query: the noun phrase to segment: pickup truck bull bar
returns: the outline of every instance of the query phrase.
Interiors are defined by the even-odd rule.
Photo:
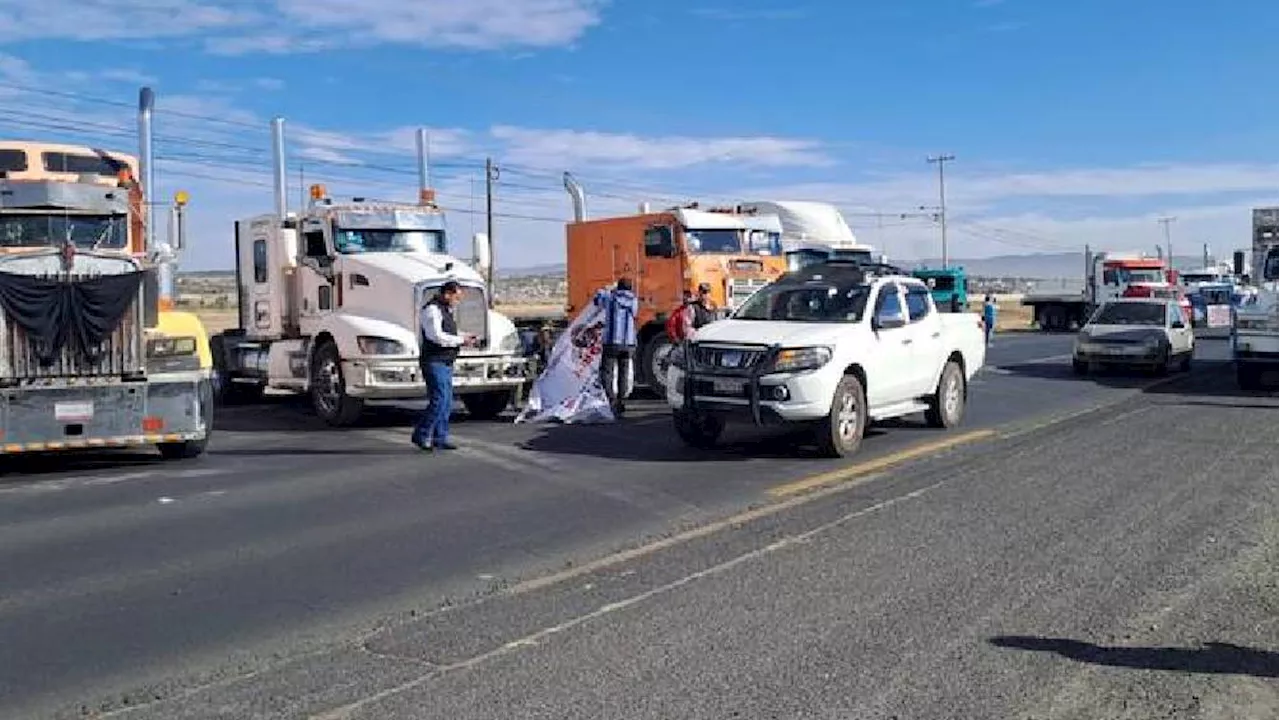
[[[761,411],[761,403],[759,379],[770,371],[782,346],[774,344],[766,349],[762,358],[745,372],[714,367],[709,373],[704,373],[704,377],[741,378],[745,381],[746,394],[753,423],[758,426],[764,424]],[[694,344],[686,340],[682,344],[686,366],[683,384],[683,410],[696,413],[700,408],[695,397],[695,383],[702,378],[695,375]]]

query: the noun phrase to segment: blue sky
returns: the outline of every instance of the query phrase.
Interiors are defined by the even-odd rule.
[[[158,90],[157,146],[160,189],[192,191],[194,240],[186,268],[229,268],[231,222],[270,207],[267,118],[280,114],[288,119],[291,168],[339,193],[410,198],[415,194],[413,127],[431,128],[434,179],[448,208],[456,253],[468,253],[486,154],[499,162],[497,260],[508,267],[560,261],[568,202],[557,175],[568,168],[585,182],[592,214],[630,212],[639,201],[809,199],[838,202],[861,237],[902,259],[936,255],[938,228],[928,220],[898,217],[937,202],[936,177],[924,157],[947,151],[953,257],[1081,249],[1149,249],[1161,239],[1155,217],[1173,214],[1176,248],[1191,255],[1206,241],[1222,254],[1248,243],[1248,207],[1277,199],[1277,5],[1251,0],[1215,4],[1182,0],[900,0],[896,2],[733,2],[653,0],[230,0],[0,0],[0,131],[4,136],[83,141],[132,152],[132,110],[140,83]]]

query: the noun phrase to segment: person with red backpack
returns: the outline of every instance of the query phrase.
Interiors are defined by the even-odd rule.
[[[668,319],[665,328],[668,336],[674,343],[689,339],[694,331],[714,321],[715,316],[710,304],[709,296],[710,292],[710,284],[703,283],[698,286],[696,295],[686,289],[681,307],[675,310]]]

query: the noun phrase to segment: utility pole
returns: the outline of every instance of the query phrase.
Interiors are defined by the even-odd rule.
[[[1211,258],[1210,245],[1204,242],[1202,250],[1203,266],[1206,268],[1210,267],[1212,259]]]
[[[944,269],[949,266],[947,235],[946,198],[945,193],[945,163],[956,160],[954,154],[939,154],[941,155],[927,157],[927,162],[938,166],[939,208],[939,220],[941,233],[942,253],[942,263]]]
[[[1174,259],[1173,250],[1171,242],[1170,224],[1178,218],[1171,216],[1158,218],[1157,222],[1162,225],[1163,229],[1167,257],[1169,265],[1169,269],[1173,269]]]
[[[493,268],[495,264],[494,257],[494,227],[493,198],[494,184],[499,176],[499,170],[491,158],[486,158],[486,227],[489,252],[489,265],[486,279],[489,289],[491,304],[494,297],[495,289],[493,284],[494,276]]]

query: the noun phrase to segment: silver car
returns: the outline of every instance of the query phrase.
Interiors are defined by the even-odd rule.
[[[1122,298],[1105,302],[1097,309],[1076,338],[1073,351],[1073,369],[1078,374],[1083,375],[1098,367],[1109,366],[1142,367],[1164,372],[1174,367],[1184,371],[1190,368],[1194,351],[1195,337],[1177,301],[1151,298]]]

